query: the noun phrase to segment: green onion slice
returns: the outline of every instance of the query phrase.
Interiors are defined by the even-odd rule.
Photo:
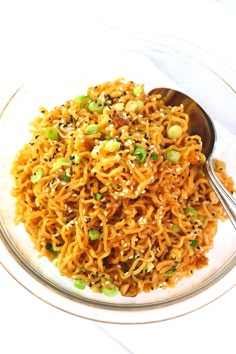
[[[75,103],[79,103],[81,108],[82,108],[86,107],[89,103],[90,101],[91,103],[92,99],[90,96],[86,95],[81,95],[77,97],[73,100]]]
[[[58,266],[58,257],[57,257],[52,260],[52,264],[56,267]]]
[[[187,216],[187,214],[191,214],[193,217],[197,217],[198,215],[197,210],[196,210],[193,208],[188,208],[184,210],[184,212]]]
[[[132,112],[130,111],[138,112],[142,109],[144,105],[143,101],[139,100],[130,100],[126,103],[125,110],[127,112]]]
[[[104,105],[101,104],[94,101],[91,101],[90,103],[89,101],[88,108],[91,112],[98,113],[102,113],[103,111]]]
[[[111,296],[110,297],[114,296],[118,293],[118,289],[117,287],[113,285],[112,287],[102,286],[102,293],[107,296]]]
[[[174,164],[178,162],[180,158],[180,154],[179,152],[174,150],[172,150],[168,151],[165,155],[166,159]]]
[[[166,271],[166,275],[171,276],[172,274],[176,269],[176,268],[174,265],[173,267]]]
[[[100,232],[98,230],[92,229],[91,229],[88,234],[90,239],[93,240],[95,240],[99,238],[100,236]]]
[[[143,163],[145,160],[147,156],[147,152],[146,149],[139,145],[135,145],[134,147],[134,151],[133,155],[135,156],[138,163]]]
[[[136,96],[142,93],[143,91],[143,90],[142,86],[138,86],[140,85],[136,86],[133,88],[133,92],[135,96],[136,94]]]
[[[88,135],[93,135],[98,133],[99,132],[99,128],[97,124],[91,124],[87,126],[85,130],[85,133]]]
[[[58,169],[62,167],[63,166],[70,167],[72,162],[71,161],[71,160],[64,158],[59,158],[56,160],[57,161],[53,163],[53,168]]]
[[[190,245],[192,248],[196,248],[198,244],[198,240],[194,239],[196,240],[192,240],[190,244]]]
[[[96,200],[98,200],[102,199],[103,195],[102,194],[98,192],[99,193],[95,193],[94,196],[95,201]]]
[[[113,137],[109,136],[105,136],[105,140],[109,140],[107,141],[112,140],[113,140]]]
[[[174,125],[170,127],[167,130],[167,136],[171,139],[175,139],[179,138],[182,134],[182,128],[178,125]]]
[[[178,233],[182,230],[181,229],[178,225],[174,224],[173,224],[171,228],[174,232]]]
[[[41,178],[43,175],[43,171],[44,170],[40,169],[36,172],[35,172],[31,178],[31,182],[33,183],[37,183]]]
[[[51,252],[56,254],[60,254],[60,251],[55,251],[53,248],[52,244],[47,244],[46,247],[47,250]]]
[[[142,109],[144,105],[143,101],[139,100],[135,101],[137,102],[137,107],[136,111],[138,112]]]
[[[48,127],[46,127],[45,130],[45,136],[49,139],[56,140],[58,137],[58,132],[56,128],[52,126]]]
[[[66,181],[70,181],[70,176],[67,175],[66,172],[65,172],[62,177],[62,180],[68,182]]]
[[[151,157],[152,160],[157,161],[159,156],[157,153],[152,153],[150,157]]]
[[[75,287],[81,290],[84,290],[86,286],[86,283],[83,279],[79,278],[77,279],[75,279],[74,283],[74,287]]]

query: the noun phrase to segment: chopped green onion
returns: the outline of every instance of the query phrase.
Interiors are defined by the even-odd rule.
[[[34,183],[38,182],[41,178],[43,175],[43,171],[44,170],[40,169],[36,172],[35,172],[31,178],[31,182]]]
[[[99,132],[99,128],[97,124],[91,124],[87,126],[85,130],[85,133],[88,135],[93,135],[98,133]]]
[[[52,244],[47,244],[46,247],[47,250],[53,253],[58,254],[61,252],[59,251],[55,251],[52,246]]]
[[[180,154],[179,152],[174,150],[172,150],[168,151],[165,155],[166,159],[175,164],[176,163],[178,162],[180,158]]]
[[[54,252],[54,250],[52,246],[52,244],[47,244],[46,247],[47,250],[51,252]]]
[[[80,155],[78,153],[74,153],[70,155],[70,160],[75,164],[79,164],[80,162]]]
[[[75,287],[81,290],[84,290],[86,286],[86,283],[83,279],[79,278],[77,279],[75,279],[74,283],[74,287]]]
[[[58,264],[58,257],[54,258],[52,261],[52,263],[56,268]]]
[[[108,141],[107,141],[105,146],[104,149],[105,151],[110,152],[114,152],[118,150],[119,150],[120,146],[120,142],[119,142],[115,140],[110,140]]]
[[[62,180],[68,182],[66,181],[70,181],[70,176],[67,175],[66,172],[65,172],[62,177]]]
[[[144,105],[143,101],[139,100],[135,101],[137,102],[137,107],[136,111],[138,112],[142,109]]]
[[[86,95],[81,95],[77,97],[76,97],[73,101],[80,104],[81,109],[82,108],[86,107],[86,104],[87,106],[90,101],[91,103],[92,98],[90,96]]]
[[[71,166],[71,162],[72,164],[71,160],[69,160],[65,158],[59,158],[56,160],[57,161],[53,163],[53,168],[58,169],[62,167],[63,166],[67,166],[67,167]]]
[[[142,163],[145,161],[147,154],[147,153],[146,149],[139,145],[135,145],[134,148],[134,152],[133,154],[136,158],[137,162]]]
[[[91,112],[102,113],[103,111],[104,106],[101,104],[94,101],[91,101],[90,103],[89,101],[88,108]]]
[[[45,128],[45,136],[49,139],[56,140],[58,137],[58,132],[56,128],[52,126]]]
[[[95,240],[99,238],[100,234],[101,233],[97,230],[93,229],[91,229],[88,234],[90,239],[93,240]]]
[[[95,193],[94,196],[95,201],[96,200],[100,200],[103,196],[102,194],[98,192],[99,193]]]
[[[133,91],[134,95],[138,95],[142,93],[143,91],[143,90],[142,86],[135,86],[133,89]]]
[[[171,139],[175,139],[179,138],[182,134],[182,129],[181,127],[177,125],[174,125],[172,126],[167,129],[167,136]]]
[[[113,137],[109,136],[105,136],[105,140],[113,140]]]
[[[171,276],[173,272],[174,270],[175,272],[176,268],[174,265],[173,267],[166,271],[166,275]]]
[[[118,293],[118,289],[117,287],[113,285],[113,287],[102,286],[102,293],[107,296],[111,296],[110,297],[114,296]]]
[[[125,111],[128,112],[134,111],[138,112],[139,111],[143,108],[144,104],[143,101],[139,100],[131,100],[127,102],[125,107]]]
[[[184,210],[184,212],[187,216],[187,214],[191,214],[193,217],[197,217],[198,215],[197,210],[196,210],[192,208],[188,208]]]
[[[178,233],[182,230],[181,229],[178,225],[174,224],[173,224],[171,228],[174,232]]]
[[[159,156],[157,153],[152,153],[150,157],[151,157],[152,160],[157,161]]]
[[[190,244],[190,245],[192,248],[196,248],[198,244],[198,240],[192,240]]]

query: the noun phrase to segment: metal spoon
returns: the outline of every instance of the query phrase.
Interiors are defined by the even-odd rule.
[[[166,105],[177,106],[183,103],[185,112],[189,115],[189,129],[188,131],[190,135],[199,135],[202,139],[202,150],[206,157],[205,171],[211,186],[225,210],[235,229],[236,229],[236,201],[234,198],[222,184],[214,171],[213,160],[213,153],[216,140],[216,133],[214,125],[207,113],[202,108],[202,107],[191,98],[185,94],[176,90],[165,88],[155,88],[149,92],[149,95],[156,94],[161,94],[163,100]]]

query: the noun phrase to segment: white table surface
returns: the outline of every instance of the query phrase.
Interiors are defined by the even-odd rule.
[[[13,88],[33,70],[51,60],[51,54],[58,51],[58,62],[65,55],[73,55],[77,42],[84,51],[87,45],[92,46],[94,41],[100,41],[101,47],[108,44],[108,38],[115,40],[126,37],[149,35],[155,36],[155,32],[172,33],[199,46],[224,62],[236,72],[235,36],[236,32],[236,5],[234,0],[164,1],[102,1],[59,1],[4,1],[0,2],[0,107]],[[195,312],[177,319],[155,324],[133,326],[100,324],[78,318],[62,312],[39,300],[22,287],[0,266],[0,353],[5,354],[20,352],[25,354],[50,353],[78,353],[82,351],[86,353],[152,353],[207,353],[222,352],[226,354],[236,354],[234,322],[236,317],[236,287],[219,299],[207,306]],[[232,79],[236,84],[236,73]]]

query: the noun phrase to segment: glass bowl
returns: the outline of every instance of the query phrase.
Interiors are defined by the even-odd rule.
[[[192,277],[181,280],[175,288],[161,289],[141,294],[134,298],[129,298],[118,295],[112,298],[93,293],[88,289],[81,291],[75,289],[69,279],[60,275],[56,268],[44,257],[40,259],[23,227],[14,225],[14,200],[10,194],[12,183],[10,172],[12,161],[16,153],[29,139],[29,124],[38,114],[38,106],[49,108],[59,105],[85,91],[87,87],[120,77],[145,84],[146,92],[156,87],[171,87],[184,92],[200,103],[214,121],[218,137],[214,155],[227,163],[227,171],[236,181],[235,142],[236,128],[234,119],[236,115],[236,93],[222,74],[209,64],[208,57],[205,61],[193,54],[201,51],[187,43],[176,41],[158,41],[153,42],[138,42],[134,44],[104,51],[98,56],[94,50],[81,55],[73,61],[54,66],[50,65],[37,75],[24,83],[12,96],[6,104],[1,114],[0,125],[0,139],[1,183],[0,187],[1,203],[0,210],[1,222],[0,261],[3,266],[16,280],[37,297],[59,309],[83,318],[112,323],[146,323],[162,321],[186,314],[208,304],[233,287],[236,282],[236,234],[230,222],[220,223],[212,250],[208,253],[209,261],[208,266],[194,273]]]

